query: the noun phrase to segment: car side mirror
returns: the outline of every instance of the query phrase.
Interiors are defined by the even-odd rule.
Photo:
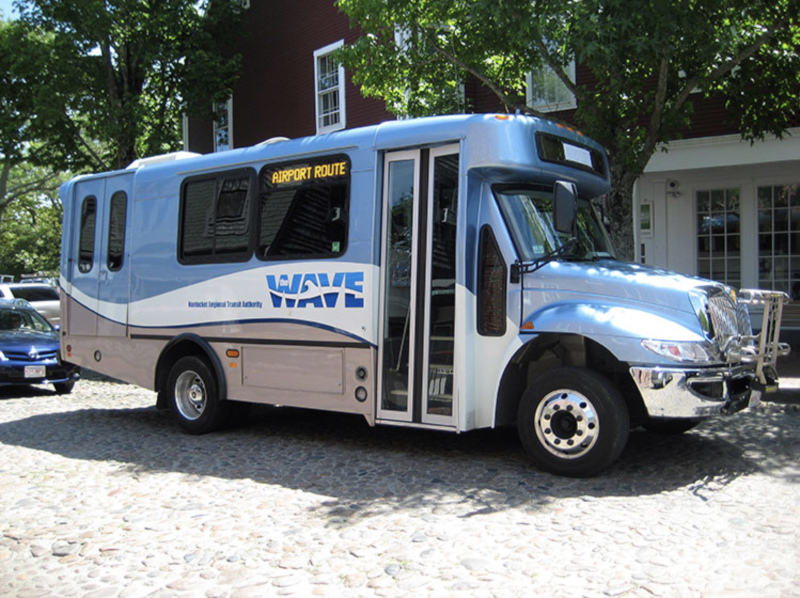
[[[572,183],[564,181],[556,181],[554,189],[554,203],[553,214],[554,226],[557,232],[574,235],[577,215],[577,191],[576,186]]]

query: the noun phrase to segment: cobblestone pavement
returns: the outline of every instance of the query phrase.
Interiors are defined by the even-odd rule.
[[[80,381],[71,396],[56,396],[49,390],[0,390],[0,597],[184,597],[339,596],[572,597],[800,597],[800,400],[785,400],[705,425],[678,438],[633,431],[628,448],[610,472],[590,480],[563,479],[537,471],[524,456],[513,431],[482,431],[459,435],[367,426],[362,417],[258,407],[244,427],[202,437],[184,435],[154,405],[154,394],[136,387],[96,379]]]

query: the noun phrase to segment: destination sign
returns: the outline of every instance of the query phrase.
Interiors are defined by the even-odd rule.
[[[349,161],[339,156],[334,160],[311,163],[294,164],[277,168],[269,175],[269,180],[272,185],[293,184],[315,181],[345,176],[349,175]]]
[[[537,137],[538,152],[540,159],[590,171],[601,176],[606,176],[605,164],[601,152],[596,149],[576,143],[560,137],[539,133]]]

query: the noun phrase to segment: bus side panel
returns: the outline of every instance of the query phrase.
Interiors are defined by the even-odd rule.
[[[242,356],[243,365],[242,372],[243,385],[276,390],[296,390],[341,395],[344,389],[344,348],[285,347],[275,346],[262,347],[258,346],[245,347]]]
[[[243,368],[231,367],[232,360],[225,358],[224,347],[214,348],[222,357],[227,373],[229,399],[258,403],[308,408],[364,415],[370,423],[374,423],[374,401],[377,377],[374,373],[378,352],[372,348],[358,348],[266,347],[245,345],[241,347]],[[366,394],[355,394],[358,387],[366,390]],[[365,379],[359,377],[359,370],[367,372]]]

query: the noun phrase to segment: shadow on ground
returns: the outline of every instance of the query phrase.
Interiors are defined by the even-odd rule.
[[[199,437],[182,434],[165,413],[149,408],[117,409],[85,409],[44,414],[0,424],[0,443],[44,451],[74,459],[121,463],[120,474],[141,475],[172,472],[193,476],[215,476],[228,479],[249,479],[259,483],[274,484],[336,498],[325,502],[337,522],[347,522],[376,510],[463,502],[464,517],[511,508],[540,509],[562,498],[652,495],[683,488],[705,501],[736,479],[756,472],[800,482],[796,456],[800,447],[800,409],[795,405],[771,404],[751,412],[709,422],[682,436],[661,436],[637,429],[631,432],[629,444],[617,464],[602,475],[589,479],[560,478],[536,470],[524,455],[514,430],[477,431],[458,435],[447,433],[385,427],[370,428],[362,417],[297,409],[256,406],[245,426]],[[48,398],[50,391],[34,388],[24,390],[24,396]],[[0,403],[7,394],[0,390]]]

